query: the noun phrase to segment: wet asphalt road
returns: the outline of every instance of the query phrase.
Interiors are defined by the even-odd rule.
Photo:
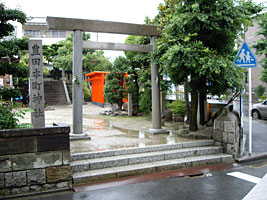
[[[252,127],[252,153],[260,153],[267,152],[267,120],[253,120]],[[245,118],[244,121],[244,133],[246,136],[246,143],[245,148],[248,153],[249,147],[249,125],[248,118]]]
[[[226,170],[204,173],[204,175],[191,177],[183,177],[167,178],[159,180],[125,185],[95,190],[80,192],[63,194],[43,197],[29,198],[29,199],[52,200],[83,200],[81,199],[90,200],[140,200],[177,200],[175,199],[184,200],[238,200],[243,199],[246,195],[256,184],[252,182],[231,176],[226,173],[233,172],[240,172],[254,177],[261,178],[267,173],[267,160],[259,162],[255,162],[251,164],[247,164],[239,165],[234,168]]]

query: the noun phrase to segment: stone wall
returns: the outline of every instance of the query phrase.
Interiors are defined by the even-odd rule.
[[[214,123],[214,128],[213,139],[215,140],[215,144],[219,146],[223,146],[224,152],[232,155],[236,158],[240,157],[241,153],[240,146],[241,148],[241,142],[242,140],[240,132],[240,127],[239,116],[232,111],[232,106],[229,106],[225,108],[224,107],[222,113],[217,118]]]
[[[69,137],[70,127],[64,126],[58,127],[33,128],[25,129],[1,130],[0,133],[0,199],[11,196],[18,196],[24,194],[38,193],[52,191],[63,190],[72,188],[72,172],[70,164],[70,150]]]

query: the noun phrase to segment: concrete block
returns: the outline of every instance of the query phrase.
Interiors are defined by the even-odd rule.
[[[70,164],[70,150],[63,150],[63,165],[67,165]]]
[[[224,143],[227,143],[228,141],[228,133],[226,132],[222,132],[223,140]]]
[[[92,182],[100,181],[105,180],[113,179],[117,177],[115,170],[114,170],[111,168],[107,168],[107,169],[92,171],[91,171],[84,173],[79,173],[74,175],[73,178],[73,182],[74,184],[78,184]]]
[[[37,146],[38,152],[47,151],[63,150],[70,149],[69,136],[68,134],[61,134],[57,135],[52,135],[42,136],[38,137],[37,144]]]
[[[0,138],[0,155],[10,155],[20,153],[25,153],[36,152],[37,150],[37,138],[35,137],[17,137],[13,138]]]
[[[11,156],[9,155],[7,156],[0,156],[0,172],[6,172],[11,171]]]
[[[30,186],[30,190],[34,192],[41,191],[42,190],[42,186],[36,185],[32,185],[34,186]]]
[[[13,187],[11,188],[17,187],[21,187],[26,185],[27,184],[26,177],[26,171],[19,171],[17,172],[13,172],[5,173],[5,184],[6,188]]]
[[[119,168],[118,167],[116,171],[117,177],[121,177],[134,176],[143,174],[152,173],[156,172],[156,167],[151,165],[139,164],[138,167],[130,166],[124,166]]]
[[[232,154],[230,155],[235,155],[235,150],[234,145],[230,144],[227,144],[227,153]]]
[[[198,151],[186,150],[188,151],[183,151],[179,152],[169,153],[164,155],[165,160],[174,159],[183,158],[191,156],[192,156]]]
[[[58,189],[66,189],[71,187],[71,182],[59,182],[61,183],[57,183],[56,186]]]
[[[215,142],[215,146],[217,146],[221,147],[223,145],[219,142]]]
[[[13,154],[12,159],[13,165],[12,166],[13,170],[21,170],[38,168],[42,168],[51,166],[55,166],[62,165],[62,160],[63,162],[62,155],[62,151],[55,151],[51,152],[33,153],[22,154],[14,155]]]
[[[135,164],[142,163],[153,162],[157,161],[164,160],[164,154],[162,155],[153,155],[149,156],[137,157],[129,158],[129,164]]]
[[[181,162],[167,164],[167,163],[163,165],[159,166],[157,166],[157,172],[172,170],[179,169],[183,169],[188,168],[192,166],[192,162],[183,162],[179,161]]]
[[[46,177],[47,183],[55,183],[64,181],[70,181],[72,178],[72,171],[70,166],[59,166],[57,167],[52,167],[46,168]]]
[[[29,186],[25,186],[25,187],[16,188],[12,188],[11,190],[11,194],[16,195],[14,194],[19,194],[28,193],[30,191],[30,187]]]
[[[29,185],[44,184],[46,183],[45,170],[46,169],[36,169],[32,170],[28,170],[26,171],[27,173],[27,182]]]
[[[214,129],[219,131],[223,131],[224,129],[224,125],[223,121],[217,120],[215,120],[214,125]]]
[[[136,174],[139,175],[143,174],[147,174],[156,172],[156,167],[147,167],[149,168],[138,169],[136,170]]]
[[[34,166],[34,168],[42,168],[52,166],[56,166],[61,165],[63,164],[62,151],[53,151],[49,152],[45,152],[39,153],[37,155],[38,158],[37,161]]]
[[[223,142],[223,135],[221,131],[214,131],[214,140],[219,142]]]
[[[222,158],[222,163],[231,163],[235,162],[234,158],[232,157],[234,156],[228,155],[223,157]]]
[[[129,163],[127,158],[124,159],[112,160],[106,160],[105,162],[105,160],[98,162],[90,163],[90,169],[99,169],[118,166],[123,166],[128,164]]]
[[[42,186],[44,190],[48,190],[55,189],[56,188],[56,184],[54,183],[50,183],[52,184],[46,184]]]
[[[15,170],[23,170],[37,168],[39,167],[39,165],[35,167],[34,167],[38,161],[37,162],[38,157],[36,153],[25,153],[27,154],[22,154],[12,155],[12,169]]]
[[[224,121],[224,130],[225,132],[229,132],[234,133],[236,128],[235,123],[234,121]]]
[[[196,147],[207,146],[214,145],[214,141],[212,140],[201,140],[203,141],[199,140],[201,141],[188,142],[184,142],[182,143],[183,147],[183,148]]]
[[[222,143],[223,151],[223,152],[227,152],[227,143]]]
[[[10,195],[11,191],[8,189],[0,189],[0,198],[2,198]]]
[[[228,143],[233,144],[235,144],[235,134],[233,133],[228,133]]]
[[[0,189],[3,189],[5,186],[5,182],[4,173],[0,173]]]
[[[99,158],[112,156],[114,155],[114,151],[105,151],[101,152],[91,153],[86,156],[85,154],[84,156],[85,158],[83,159],[88,159]]]
[[[72,172],[75,172],[73,173],[78,172],[85,171],[90,169],[90,164],[89,163],[85,163],[83,164],[78,164],[72,165]]]
[[[129,149],[125,149],[115,150],[113,155],[115,156],[120,155],[135,154],[136,153],[143,152],[142,149],[144,148],[127,148]]]

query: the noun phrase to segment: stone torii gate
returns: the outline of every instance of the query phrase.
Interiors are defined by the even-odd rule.
[[[129,51],[140,52],[145,52],[147,53],[153,51],[156,47],[156,38],[161,34],[158,30],[159,26],[134,24],[115,22],[69,18],[47,17],[47,22],[49,30],[61,30],[72,31],[74,32],[73,37],[73,79],[72,84],[73,90],[72,94],[73,108],[73,134],[82,135],[83,127],[82,117],[83,113],[82,108],[82,82],[83,78],[82,73],[82,49],[109,50]],[[151,44],[149,45],[126,44],[118,43],[101,43],[86,41],[82,41],[82,32],[92,32],[105,33],[122,34],[142,36],[151,36]],[[159,71],[158,73],[159,66],[152,61],[151,62],[152,99],[152,128],[148,132],[157,133],[167,132],[161,128],[160,87]]]

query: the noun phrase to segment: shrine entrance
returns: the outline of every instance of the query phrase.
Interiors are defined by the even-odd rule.
[[[82,84],[83,77],[82,72],[82,49],[107,50],[129,51],[149,53],[156,48],[156,38],[161,34],[158,30],[159,26],[113,22],[94,20],[79,19],[69,18],[47,17],[47,22],[49,30],[58,30],[73,31],[73,66],[72,70],[73,76],[72,86],[73,90],[72,94],[73,112],[73,129],[72,133],[78,136],[83,134],[83,113],[82,104],[83,100],[82,93],[83,89]],[[82,32],[91,32],[121,34],[141,36],[150,36],[151,40],[150,45],[127,44],[119,43],[105,43],[86,41],[82,41]],[[151,71],[152,93],[152,128],[148,132],[156,133],[167,132],[161,128],[160,90],[159,66],[151,60]]]

